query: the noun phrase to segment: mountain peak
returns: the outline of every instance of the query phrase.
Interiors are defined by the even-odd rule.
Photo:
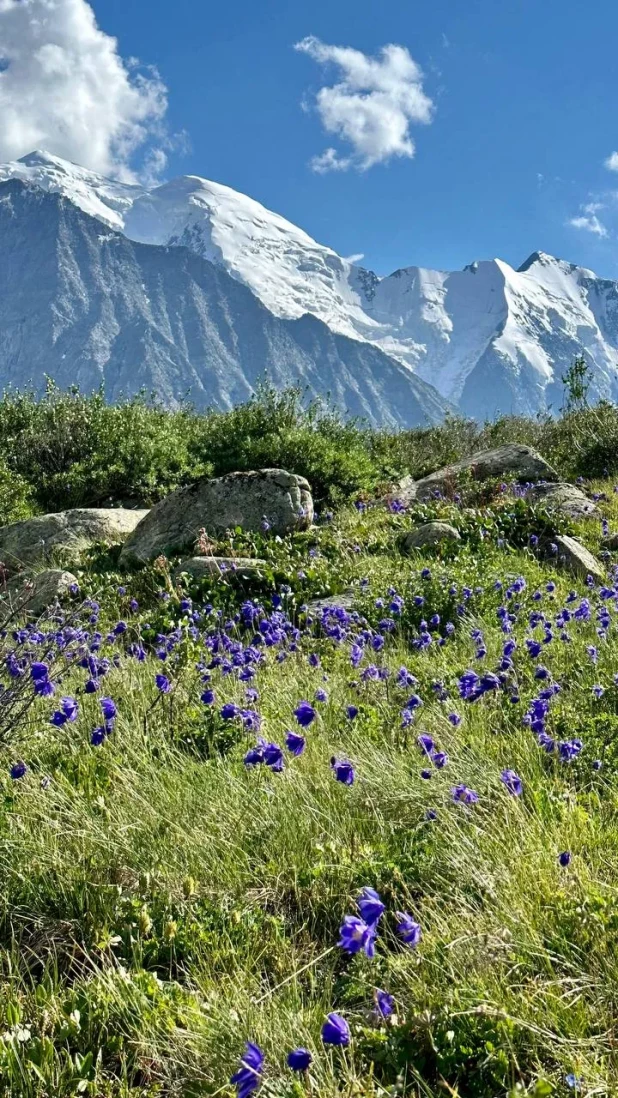
[[[37,149],[18,159],[18,163],[31,167],[38,166],[51,166],[60,167],[77,166],[68,161],[54,155],[42,149]]]
[[[575,274],[579,277],[596,279],[597,275],[591,269],[585,268],[542,251],[535,251],[529,256],[521,266],[517,269],[517,273],[523,274],[536,268],[540,268],[546,270],[552,270],[562,274],[571,275]]]
[[[537,264],[546,265],[558,263],[562,262],[562,261],[551,255],[540,250],[537,250],[530,254],[526,260],[517,269],[517,273],[524,273]]]

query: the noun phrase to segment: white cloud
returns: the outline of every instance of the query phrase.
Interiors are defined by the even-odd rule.
[[[609,235],[606,227],[600,220],[592,207],[599,206],[595,202],[584,208],[586,213],[569,219],[568,224],[575,228],[589,232],[601,238],[605,238]]]
[[[431,123],[433,115],[433,102],[423,91],[421,70],[405,47],[393,44],[383,47],[377,59],[352,48],[327,45],[312,35],[295,44],[295,49],[308,55],[321,64],[335,64],[340,70],[340,81],[330,86],[322,86],[315,97],[315,105],[325,130],[351,146],[351,154],[342,156],[331,146],[312,160],[314,171],[346,170],[352,167],[364,170],[395,157],[413,157],[416,150],[410,132],[411,123]]]
[[[328,147],[323,153],[315,156],[311,160],[311,167],[316,173],[324,174],[330,171],[346,171],[352,164],[352,158],[348,157],[340,157],[334,147]]]
[[[608,170],[618,172],[618,152],[615,151],[604,161],[604,165]]]
[[[132,161],[139,149],[145,152],[148,173],[164,168],[166,140],[162,124],[167,107],[167,90],[154,68],[141,69],[134,59],[125,60],[119,55],[117,40],[98,28],[93,10],[85,0],[0,0],[0,161],[18,158],[40,147],[102,173],[130,180],[134,175]]]

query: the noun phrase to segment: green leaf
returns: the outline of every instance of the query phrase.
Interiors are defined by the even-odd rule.
[[[555,1088],[548,1080],[539,1079],[536,1083],[532,1092],[533,1098],[546,1098],[553,1093]]]

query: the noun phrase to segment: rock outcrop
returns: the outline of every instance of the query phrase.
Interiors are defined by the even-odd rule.
[[[509,444],[494,449],[477,452],[458,462],[438,470],[417,482],[415,499],[425,500],[437,494],[446,494],[456,487],[460,480],[467,476],[480,481],[488,479],[500,478],[522,482],[535,482],[541,480],[556,482],[558,475],[540,453],[530,446],[517,444]]]
[[[161,554],[180,552],[193,547],[202,529],[213,536],[238,527],[246,531],[269,530],[276,535],[307,528],[313,522],[313,502],[309,484],[303,477],[278,469],[264,469],[257,471],[232,473],[219,478],[203,478],[192,484],[178,489],[152,508],[125,544],[121,556],[121,563],[150,561]]]

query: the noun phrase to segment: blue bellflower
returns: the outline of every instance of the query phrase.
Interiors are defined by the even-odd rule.
[[[385,906],[376,890],[370,887],[365,887],[362,891],[358,900],[358,907],[361,917],[368,926],[376,926],[385,910]]]
[[[294,715],[298,723],[303,727],[308,727],[314,720],[316,716],[316,712],[312,705],[307,701],[301,701],[294,711]]]
[[[420,942],[422,935],[422,931],[420,925],[412,919],[409,914],[401,912],[397,912],[397,934],[406,945],[415,948]]]
[[[238,1098],[248,1098],[259,1087],[264,1061],[264,1055],[258,1046],[251,1042],[247,1042],[245,1052],[241,1060],[241,1065],[239,1069],[230,1079],[230,1083],[236,1086]]]
[[[305,737],[292,731],[287,731],[285,735],[285,743],[288,750],[295,756],[299,756],[304,752],[306,744]]]
[[[331,760],[331,767],[337,781],[350,786],[354,783],[355,777],[354,769],[351,763],[346,760],[337,760],[334,756]]]
[[[311,1064],[313,1059],[312,1054],[305,1048],[300,1047],[291,1051],[287,1057],[287,1064],[293,1071],[302,1072],[307,1071]]]
[[[514,796],[520,796],[523,791],[523,783],[521,779],[513,769],[504,769],[501,774],[501,780],[510,794]]]
[[[376,989],[374,996],[376,1007],[376,1012],[380,1018],[385,1019],[389,1017],[393,1013],[394,1005],[394,1000],[392,995],[381,989]]]
[[[368,958],[373,959],[375,952],[375,944],[376,930],[374,925],[370,926],[357,916],[351,915],[346,915],[340,929],[340,936],[337,946],[352,955],[364,952]]]
[[[321,1033],[323,1044],[339,1047],[347,1047],[350,1042],[350,1030],[347,1021],[340,1015],[334,1012],[328,1014]]]

